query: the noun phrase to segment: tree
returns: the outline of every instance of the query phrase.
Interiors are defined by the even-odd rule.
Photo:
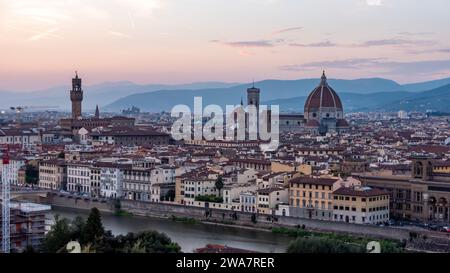
[[[65,155],[64,151],[62,151],[58,154],[58,158],[61,159],[65,159]]]
[[[287,250],[287,253],[361,253],[365,252],[365,247],[358,245],[350,244],[339,240],[326,238],[316,237],[300,237],[290,243]]]
[[[101,239],[105,232],[102,222],[100,212],[96,207],[92,208],[89,215],[85,226],[83,230],[83,234],[81,242],[83,244],[89,243],[94,244],[94,242],[96,242]]]
[[[160,233],[156,231],[144,231],[132,236],[129,233],[128,237],[130,239],[127,243],[125,250],[126,252],[143,253],[179,253],[181,250],[180,246],[176,243],[172,242],[170,238],[164,233]]]
[[[55,217],[55,223],[47,234],[43,242],[41,247],[43,252],[50,253],[55,253],[63,251],[66,245],[71,239],[72,235],[68,219],[64,218],[60,220],[58,214]]]
[[[257,223],[257,218],[256,214],[253,213],[251,217],[251,221],[255,224]]]
[[[195,198],[196,201],[210,202],[213,203],[223,203],[223,199],[224,198],[213,195],[197,195]]]
[[[175,190],[171,189],[166,193],[165,198],[165,200],[168,201],[173,201],[175,198]]]
[[[22,253],[26,253],[31,254],[37,253],[35,249],[34,249],[32,245],[27,245],[25,249],[24,249]]]
[[[216,188],[219,192],[219,196],[221,196],[221,190],[223,189],[224,185],[223,180],[221,176],[218,176],[218,177],[215,182],[215,186]]]
[[[129,233],[125,235],[114,236],[110,231],[105,231],[102,224],[99,209],[93,208],[90,213],[86,223],[82,217],[78,217],[71,221],[64,219],[59,219],[59,215],[55,217],[55,223],[44,239],[41,250],[50,253],[66,252],[66,246],[71,241],[80,241],[82,253],[177,253],[181,252],[181,247],[170,239],[166,234],[155,231],[146,231],[138,233]]]
[[[115,198],[117,199],[114,199],[114,207],[116,211],[120,211],[121,209],[121,202],[119,198]]]
[[[37,167],[33,165],[29,164],[28,163],[25,167],[25,183],[27,184],[34,185],[38,184],[39,178],[39,171]]]
[[[82,238],[85,228],[86,224],[86,222],[84,218],[80,216],[77,216],[76,218],[72,220],[71,227],[71,240],[80,240],[80,238]]]

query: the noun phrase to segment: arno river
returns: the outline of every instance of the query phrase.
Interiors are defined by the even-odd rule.
[[[235,228],[204,224],[193,224],[177,222],[166,219],[131,216],[124,216],[120,217],[112,214],[102,213],[102,218],[105,229],[111,230],[113,234],[125,234],[129,232],[137,232],[147,230],[154,230],[166,233],[170,238],[181,246],[183,252],[192,252],[195,248],[203,247],[208,244],[221,244],[233,247],[269,253],[285,252],[291,238],[269,232]],[[58,214],[62,217],[72,219],[79,215],[86,218],[88,212],[78,210],[54,208],[47,216],[47,219],[54,220],[54,215]]]

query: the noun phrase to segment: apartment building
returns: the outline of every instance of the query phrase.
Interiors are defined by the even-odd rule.
[[[64,160],[60,159],[51,159],[49,160],[44,160],[39,163],[39,180],[38,185],[40,188],[52,190],[67,190],[67,165]]]
[[[333,211],[332,202],[332,192],[339,187],[339,179],[335,178],[323,178],[300,177],[289,180],[289,198],[290,210],[289,215],[296,217],[325,220],[331,220]]]
[[[87,164],[79,163],[69,163],[67,166],[67,191],[82,194],[91,194],[91,165]]]
[[[93,197],[100,197],[101,195],[101,168],[96,166],[92,166],[91,169],[90,183],[91,183],[90,191],[90,195]]]
[[[378,224],[383,223],[389,220],[389,192],[384,190],[367,187],[342,187],[333,192],[333,220],[360,224]]]
[[[263,214],[272,214],[279,204],[288,203],[288,188],[282,187],[274,187],[268,188],[260,189],[256,191],[257,195],[257,212]]]
[[[123,184],[124,198],[129,200],[146,201],[151,201],[152,188],[151,185],[151,170],[143,170],[129,169],[125,169],[123,173]]]
[[[123,177],[125,165],[121,165],[109,163],[96,164],[100,169],[100,196],[107,198],[122,198],[124,194],[123,191]]]
[[[240,210],[244,212],[249,212],[256,213],[257,211],[257,196],[256,192],[253,192],[249,191],[247,192],[243,192],[241,193],[239,198],[240,204]]]
[[[176,179],[176,202],[183,204],[193,204],[196,198],[201,195],[203,196],[210,195],[218,196],[219,192],[215,186],[215,182],[219,174],[209,171],[205,169],[199,169],[201,170],[196,170],[183,174]]]

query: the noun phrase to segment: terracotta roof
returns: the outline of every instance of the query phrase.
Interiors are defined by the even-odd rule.
[[[349,126],[348,122],[344,119],[338,119],[337,122],[336,126],[339,127],[347,127]]]
[[[346,187],[342,187],[333,192],[334,195],[354,196],[361,197],[369,197],[376,196],[386,195],[390,194],[386,191],[381,189],[366,187],[360,188]]]
[[[336,109],[342,110],[343,109],[341,101],[339,97],[335,91],[328,85],[325,75],[323,75],[322,80],[319,86],[317,87],[311,92],[306,100],[304,110],[305,113],[314,111],[312,109],[317,109],[323,107],[338,108]]]
[[[319,178],[303,177],[299,177],[290,180],[289,183],[304,184],[321,185],[332,186],[336,181],[337,183],[338,179],[328,178]]]
[[[319,127],[320,125],[318,121],[313,119],[309,119],[306,124],[306,127]]]
[[[450,167],[450,160],[448,161],[435,161],[433,162],[433,166],[438,167]]]
[[[285,189],[279,187],[275,187],[273,188],[268,188],[258,189],[257,192],[261,194],[269,194],[276,191],[281,191]]]

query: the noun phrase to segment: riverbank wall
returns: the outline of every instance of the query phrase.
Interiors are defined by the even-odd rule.
[[[115,207],[113,201],[111,200],[89,199],[91,198],[76,197],[64,195],[53,194],[49,193],[46,203],[52,206],[52,207],[71,208],[83,210],[90,210],[95,207],[102,212],[108,212],[112,213],[115,211]]]
[[[174,216],[177,217],[192,218],[201,221],[205,221],[211,223],[225,224],[263,229],[269,229],[273,227],[284,227],[293,228],[304,227],[309,230],[314,230],[328,232],[344,233],[383,239],[407,240],[409,237],[409,231],[401,229],[373,226],[352,224],[341,222],[333,222],[299,218],[265,215],[262,214],[253,216],[255,214],[238,211],[194,207],[172,204],[150,203],[127,200],[121,202],[122,209],[133,214],[143,216],[153,216],[170,218]]]
[[[267,215],[247,213],[247,212],[225,210],[219,209],[194,207],[175,204],[142,202],[130,200],[121,200],[120,205],[122,210],[139,216],[186,219],[194,219],[197,221],[229,225],[233,226],[267,230],[273,227],[281,227],[296,228],[303,227],[309,230],[350,234],[373,238],[403,240],[409,239],[409,231],[404,229],[353,224],[341,222],[332,222],[309,219]],[[49,194],[47,203],[55,207],[89,210],[96,206],[100,211],[113,213],[115,210],[115,203],[111,200],[104,200]]]

